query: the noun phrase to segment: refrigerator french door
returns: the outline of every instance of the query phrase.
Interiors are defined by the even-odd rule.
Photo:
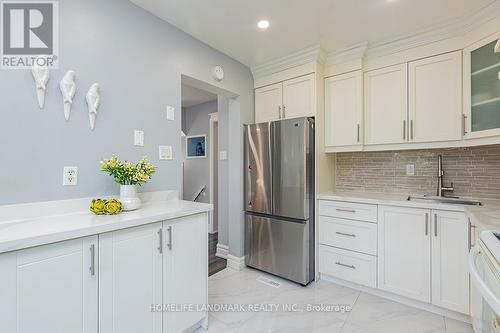
[[[306,285],[314,279],[314,126],[314,118],[299,118],[266,123],[247,125],[245,131],[245,258],[246,265]]]

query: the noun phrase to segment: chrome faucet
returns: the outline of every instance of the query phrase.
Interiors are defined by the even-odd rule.
[[[453,192],[454,190],[453,182],[452,182],[450,187],[443,186],[445,173],[443,169],[442,162],[442,155],[438,155],[438,183],[437,196],[439,197],[443,197],[445,192]]]

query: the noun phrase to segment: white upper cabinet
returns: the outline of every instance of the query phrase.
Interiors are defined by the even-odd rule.
[[[401,64],[367,72],[364,75],[365,119],[365,145],[405,143],[408,139],[407,130],[408,123],[407,116],[407,64]]]
[[[432,244],[432,304],[455,311],[467,314],[469,313],[469,273],[468,273],[469,229],[468,220],[464,213],[459,212],[439,211],[433,211]]]
[[[98,280],[97,257],[98,249],[97,236],[84,238],[46,245],[0,255],[0,313],[2,317],[0,321],[0,332],[16,332],[20,333],[41,332],[65,332],[98,333]]]
[[[362,147],[363,139],[363,130],[362,126],[363,110],[362,106],[363,102],[362,91],[362,71],[356,71],[328,78],[325,81],[325,145],[327,148],[332,147],[349,147],[353,148],[355,146]]]
[[[316,98],[315,83],[316,76],[314,73],[302,76],[267,86],[255,89],[255,123],[274,121],[282,119],[287,119],[312,116],[316,115]]]
[[[461,140],[463,131],[462,120],[462,52],[458,51],[415,61],[409,63],[409,142],[422,143]]]
[[[153,304],[162,304],[162,274],[161,223],[148,225],[99,235],[99,266],[100,274],[99,279],[100,283],[99,304],[100,322],[99,333],[133,333],[137,332],[152,333],[162,333],[162,322],[161,313],[152,313],[149,307]]]
[[[379,248],[379,274],[378,287],[383,290],[421,301],[429,303],[431,296],[431,270],[430,253],[431,249],[430,242],[430,210],[384,206],[379,206],[378,234]]]
[[[466,138],[469,139],[500,135],[500,52],[495,52],[495,46],[499,43],[500,33],[480,41],[464,49],[464,113],[466,121]]]
[[[282,114],[282,105],[283,85],[281,82],[279,83],[256,89],[255,90],[255,122],[257,123],[273,121],[280,119]]]
[[[315,115],[316,105],[315,101],[316,97],[315,90],[315,74],[310,74],[308,75],[289,80],[283,82],[283,99],[282,118],[295,118]]]

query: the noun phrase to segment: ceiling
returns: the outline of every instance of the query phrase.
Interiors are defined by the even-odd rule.
[[[190,85],[182,84],[182,104],[181,104],[183,108],[187,108],[208,102],[213,101],[217,99],[217,95],[191,86]]]
[[[328,52],[341,49],[363,42],[374,42],[406,35],[437,25],[469,16],[486,6],[498,0],[209,0],[130,0],[135,3],[198,39],[238,60],[249,67],[255,66],[313,45],[320,44]],[[269,19],[271,26],[265,31],[259,30],[256,25],[260,19]]]

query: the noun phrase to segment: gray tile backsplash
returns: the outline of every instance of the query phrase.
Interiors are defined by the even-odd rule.
[[[414,150],[402,151],[338,153],[336,161],[336,189],[342,191],[361,191],[406,194],[435,194],[437,190],[437,158],[439,154],[443,155],[443,165],[445,172],[445,185],[449,185],[453,181],[455,189],[454,194],[464,196],[500,199],[500,145],[463,148]],[[415,176],[406,176],[406,164],[415,164]]]

